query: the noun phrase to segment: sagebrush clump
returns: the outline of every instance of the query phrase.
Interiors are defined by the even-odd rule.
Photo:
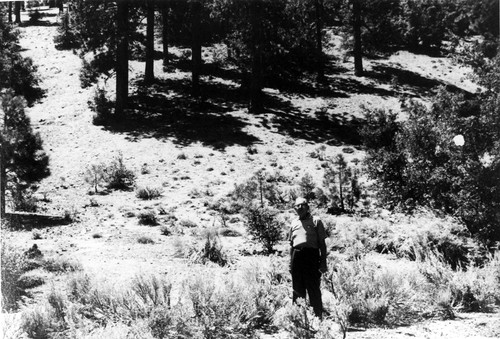
[[[147,210],[139,213],[138,218],[139,218],[139,222],[140,224],[145,225],[155,226],[159,224],[157,215],[155,211],[151,210]]]
[[[162,195],[163,190],[162,188],[145,186],[147,187],[139,187],[136,192],[136,196],[140,199],[145,200],[150,200],[158,198]]]
[[[1,288],[2,296],[1,300],[2,304],[2,310],[14,310],[18,308],[18,303],[25,292],[19,285],[18,283],[22,275],[26,272],[27,264],[27,257],[18,249],[16,249],[2,242],[1,247]]]
[[[107,183],[109,188],[116,189],[127,190],[131,189],[135,182],[136,176],[134,172],[125,166],[122,153],[120,152],[111,162],[106,169],[107,177]]]

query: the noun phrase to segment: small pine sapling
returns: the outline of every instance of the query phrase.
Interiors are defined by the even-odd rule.
[[[100,163],[98,164],[92,164],[87,167],[84,177],[84,180],[94,188],[94,191],[97,195],[98,191],[98,187],[102,184],[106,182],[107,175],[106,174],[106,167],[104,164]]]

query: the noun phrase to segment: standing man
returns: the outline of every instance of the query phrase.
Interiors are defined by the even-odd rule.
[[[324,226],[320,219],[311,216],[308,201],[304,198],[296,198],[294,209],[299,217],[292,222],[288,238],[291,246],[291,256],[290,269],[292,277],[293,297],[294,304],[298,298],[305,298],[307,293],[310,303],[313,308],[315,315],[321,318],[323,310],[321,294],[320,288],[321,274],[327,271],[326,259],[327,255],[325,242],[326,234]]]

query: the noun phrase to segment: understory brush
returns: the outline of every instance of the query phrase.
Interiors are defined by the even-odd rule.
[[[8,311],[17,310],[24,302],[23,298],[28,298],[30,295],[29,289],[42,285],[46,282],[46,277],[47,272],[58,274],[74,272],[82,270],[82,267],[79,261],[61,257],[44,257],[42,253],[36,245],[25,251],[2,242],[1,247],[1,294],[2,292],[1,304],[2,310]]]
[[[22,276],[28,269],[28,259],[23,252],[2,242],[1,247],[1,291],[2,295],[1,302],[2,310],[10,310],[17,309],[18,303],[25,292],[18,283]]]
[[[490,312],[494,310],[496,306],[500,306],[500,252],[496,252],[495,256],[490,256],[490,259],[483,267],[475,266],[470,267],[466,270],[461,270],[454,275],[451,282],[451,292],[453,297],[453,301],[459,310],[466,312]]]
[[[211,228],[202,231],[198,238],[194,240],[183,237],[177,237],[176,241],[174,245],[176,249],[176,256],[187,259],[189,263],[206,265],[209,264],[215,264],[220,266],[224,266],[228,265],[232,262],[232,258],[229,257],[220,240],[219,231],[217,228]]]
[[[90,164],[86,169],[84,176],[85,181],[90,184],[96,194],[98,193],[98,188],[103,185],[110,189],[126,190],[130,190],[135,183],[136,177],[135,173],[125,166],[122,152],[118,152],[118,155],[113,158],[109,163],[100,163]],[[160,193],[155,191],[156,192],[149,191],[148,194]],[[141,194],[139,190],[137,195]],[[137,197],[142,198],[142,195]]]
[[[82,266],[79,261],[66,258],[56,257],[50,257],[43,260],[42,265],[44,269],[50,272],[57,273],[74,272],[82,270]]]
[[[400,215],[395,215],[390,218],[380,219],[353,217],[338,218],[334,221],[335,226],[332,231],[331,248],[343,252],[350,251],[351,256],[358,257],[364,253],[374,251],[385,254],[393,254],[397,257],[412,260],[424,260],[432,252],[439,253],[442,257],[453,269],[470,264],[480,264],[485,255],[485,248],[468,235],[465,227],[452,219],[440,218],[422,212],[411,217]],[[327,216],[325,224],[329,224]]]
[[[223,266],[227,265],[229,261],[228,257],[223,248],[219,238],[218,231],[214,229],[209,229],[204,232],[204,237],[205,241],[203,247],[199,248],[200,249],[194,248],[192,249],[190,257],[193,262],[196,263],[207,264],[205,263],[211,262]]]
[[[425,308],[426,296],[425,290],[419,290],[421,280],[418,275],[407,272],[398,272],[386,269],[382,269],[372,262],[365,259],[351,261],[329,260],[329,271],[324,275],[325,289],[332,294],[334,303],[343,304],[348,310],[346,315],[349,324],[401,324],[406,322],[409,318],[419,314],[421,309]]]
[[[282,328],[289,334],[288,338],[299,339],[328,339],[345,338],[346,329],[343,329],[333,318],[329,317],[322,320],[315,316],[312,308],[308,306],[304,299],[299,299],[296,304],[289,304],[280,309],[274,319],[274,323],[277,327]]]
[[[397,325],[408,324],[429,317],[439,317],[445,319],[454,319],[457,311],[468,312],[490,312],[500,304],[500,266],[499,253],[489,258],[486,264],[480,266],[472,264],[468,266],[453,268],[443,255],[435,251],[428,250],[425,259],[421,258],[414,262],[408,261],[408,265],[392,267],[383,267],[366,257],[352,260],[341,260],[335,256],[329,256],[329,271],[323,276],[324,288],[333,296],[325,300],[326,307],[334,310],[332,314],[339,319],[336,323],[343,324],[336,310],[339,304],[346,310],[348,324],[386,324]]]
[[[406,261],[406,265],[385,266],[367,256],[359,259],[346,259],[344,254],[329,255],[328,260],[328,271],[323,277],[323,301],[326,312],[322,322],[314,316],[311,308],[302,301],[292,305],[287,256],[261,256],[234,263],[230,267],[210,266],[187,267],[186,274],[138,275],[128,285],[117,288],[111,283],[97,281],[84,272],[76,272],[69,280],[67,288],[49,292],[45,300],[30,308],[24,308],[22,314],[22,330],[31,337],[37,338],[74,336],[92,338],[104,333],[110,338],[134,337],[138,333],[144,338],[254,338],[258,332],[275,333],[280,329],[292,338],[344,338],[349,326],[405,325],[430,317],[452,319],[457,311],[470,311],[489,312],[500,303],[500,254],[492,255],[482,266],[472,265],[454,270],[439,253],[430,252],[425,260]]]
[[[35,338],[60,337],[75,335],[78,333],[79,337],[95,337],[96,333],[110,333],[110,338],[120,338],[111,328],[128,337],[140,329],[141,337],[150,338],[182,337],[197,338],[215,338],[230,337],[251,338],[255,337],[255,331],[270,326],[272,315],[284,304],[286,289],[275,280],[277,276],[275,266],[255,262],[251,269],[243,269],[241,274],[224,271],[217,273],[209,269],[192,271],[174,286],[172,275],[158,276],[136,276],[128,288],[117,288],[108,283],[95,281],[88,274],[80,273],[76,274],[69,280],[68,287],[57,292],[53,290],[47,296],[45,301],[30,309],[24,309],[22,315],[22,330],[29,336]]]

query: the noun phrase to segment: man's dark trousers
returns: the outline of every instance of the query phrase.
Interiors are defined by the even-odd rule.
[[[309,248],[294,248],[292,253],[291,264],[292,283],[293,291],[293,302],[295,303],[298,298],[306,298],[306,291],[309,298],[310,304],[313,308],[315,315],[321,318],[323,309],[322,305],[322,301],[320,288],[321,274],[319,270],[319,259],[320,261],[319,249]]]

